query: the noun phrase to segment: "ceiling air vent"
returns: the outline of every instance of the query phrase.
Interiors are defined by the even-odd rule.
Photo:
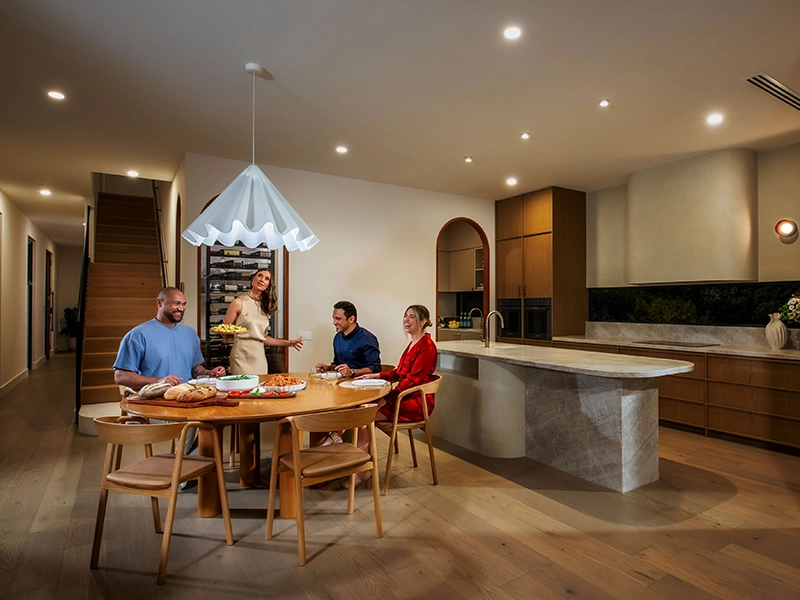
[[[781,101],[791,106],[797,110],[800,110],[800,94],[791,89],[765,73],[761,72],[744,80],[761,89]]]

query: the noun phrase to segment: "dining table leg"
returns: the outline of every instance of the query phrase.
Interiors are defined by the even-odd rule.
[[[240,476],[240,486],[245,487],[254,487],[260,484],[261,480],[260,453],[260,423],[241,423],[239,427]]]
[[[198,517],[214,517],[221,513],[221,507],[219,489],[217,481],[217,476],[215,470],[200,477],[198,481]],[[214,458],[213,434],[211,430],[203,429],[199,429],[199,439],[198,446],[199,456]],[[223,426],[214,424],[217,434],[221,441]]]

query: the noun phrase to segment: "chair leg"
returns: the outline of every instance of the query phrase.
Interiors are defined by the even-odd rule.
[[[384,480],[383,495],[388,495],[388,490],[391,470],[393,459],[392,447],[397,448],[397,433],[396,429],[392,429],[390,436],[389,449]]]
[[[226,542],[229,546],[234,544],[227,493],[222,458],[222,438],[221,434],[223,428],[220,426],[214,428],[214,448],[215,468],[216,472],[222,512],[226,535]]]
[[[394,439],[394,452],[395,454],[399,454],[399,440],[396,436]]]
[[[426,434],[429,451],[431,467],[433,479],[433,484],[438,486],[438,479],[435,461],[434,453],[434,449],[432,440],[432,436],[428,424],[424,429]]]
[[[157,584],[163,584],[165,580],[167,564],[176,509],[178,490],[177,484],[171,488],[162,542],[157,579]]]
[[[104,525],[104,521],[106,512],[108,493],[108,491],[103,484],[100,495],[97,514],[94,538],[90,563],[90,569],[96,569],[98,565],[100,549]]]
[[[418,467],[418,462],[415,447],[414,439],[413,434],[411,428],[408,431],[410,442],[411,451],[413,462],[414,468]]]
[[[295,472],[294,480],[296,507],[297,513],[296,517],[298,548],[298,561],[300,566],[306,565],[306,551],[304,525],[304,496],[301,477],[301,473]],[[351,485],[351,493],[353,491]]]
[[[151,497],[151,501],[153,517],[154,521],[155,532],[158,534],[163,533],[160,517],[160,513],[158,501],[158,497]]]

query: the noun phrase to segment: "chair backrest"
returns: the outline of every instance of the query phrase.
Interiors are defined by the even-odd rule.
[[[190,426],[199,426],[196,422],[188,423],[144,424],[129,417],[109,416],[93,418],[98,437],[108,443],[121,445],[134,444],[144,445],[169,441],[179,437],[184,429]]]
[[[389,364],[381,364],[381,372],[389,372],[395,369],[395,365]]]
[[[433,374],[434,379],[432,381],[427,383],[420,386],[425,394],[435,394],[438,390],[442,377],[441,375]]]
[[[377,411],[377,404],[372,403],[355,408],[288,417],[285,419],[292,423],[297,430],[308,432],[327,432],[339,430],[354,429],[374,422]]]

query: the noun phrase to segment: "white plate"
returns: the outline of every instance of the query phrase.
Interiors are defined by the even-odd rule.
[[[295,385],[283,386],[270,386],[262,385],[263,389],[270,391],[277,391],[298,392],[306,388],[307,382],[302,380],[301,379],[300,384]]]
[[[387,383],[386,380],[380,379],[367,379],[363,380],[355,380],[351,382],[354,387],[382,387]]]

